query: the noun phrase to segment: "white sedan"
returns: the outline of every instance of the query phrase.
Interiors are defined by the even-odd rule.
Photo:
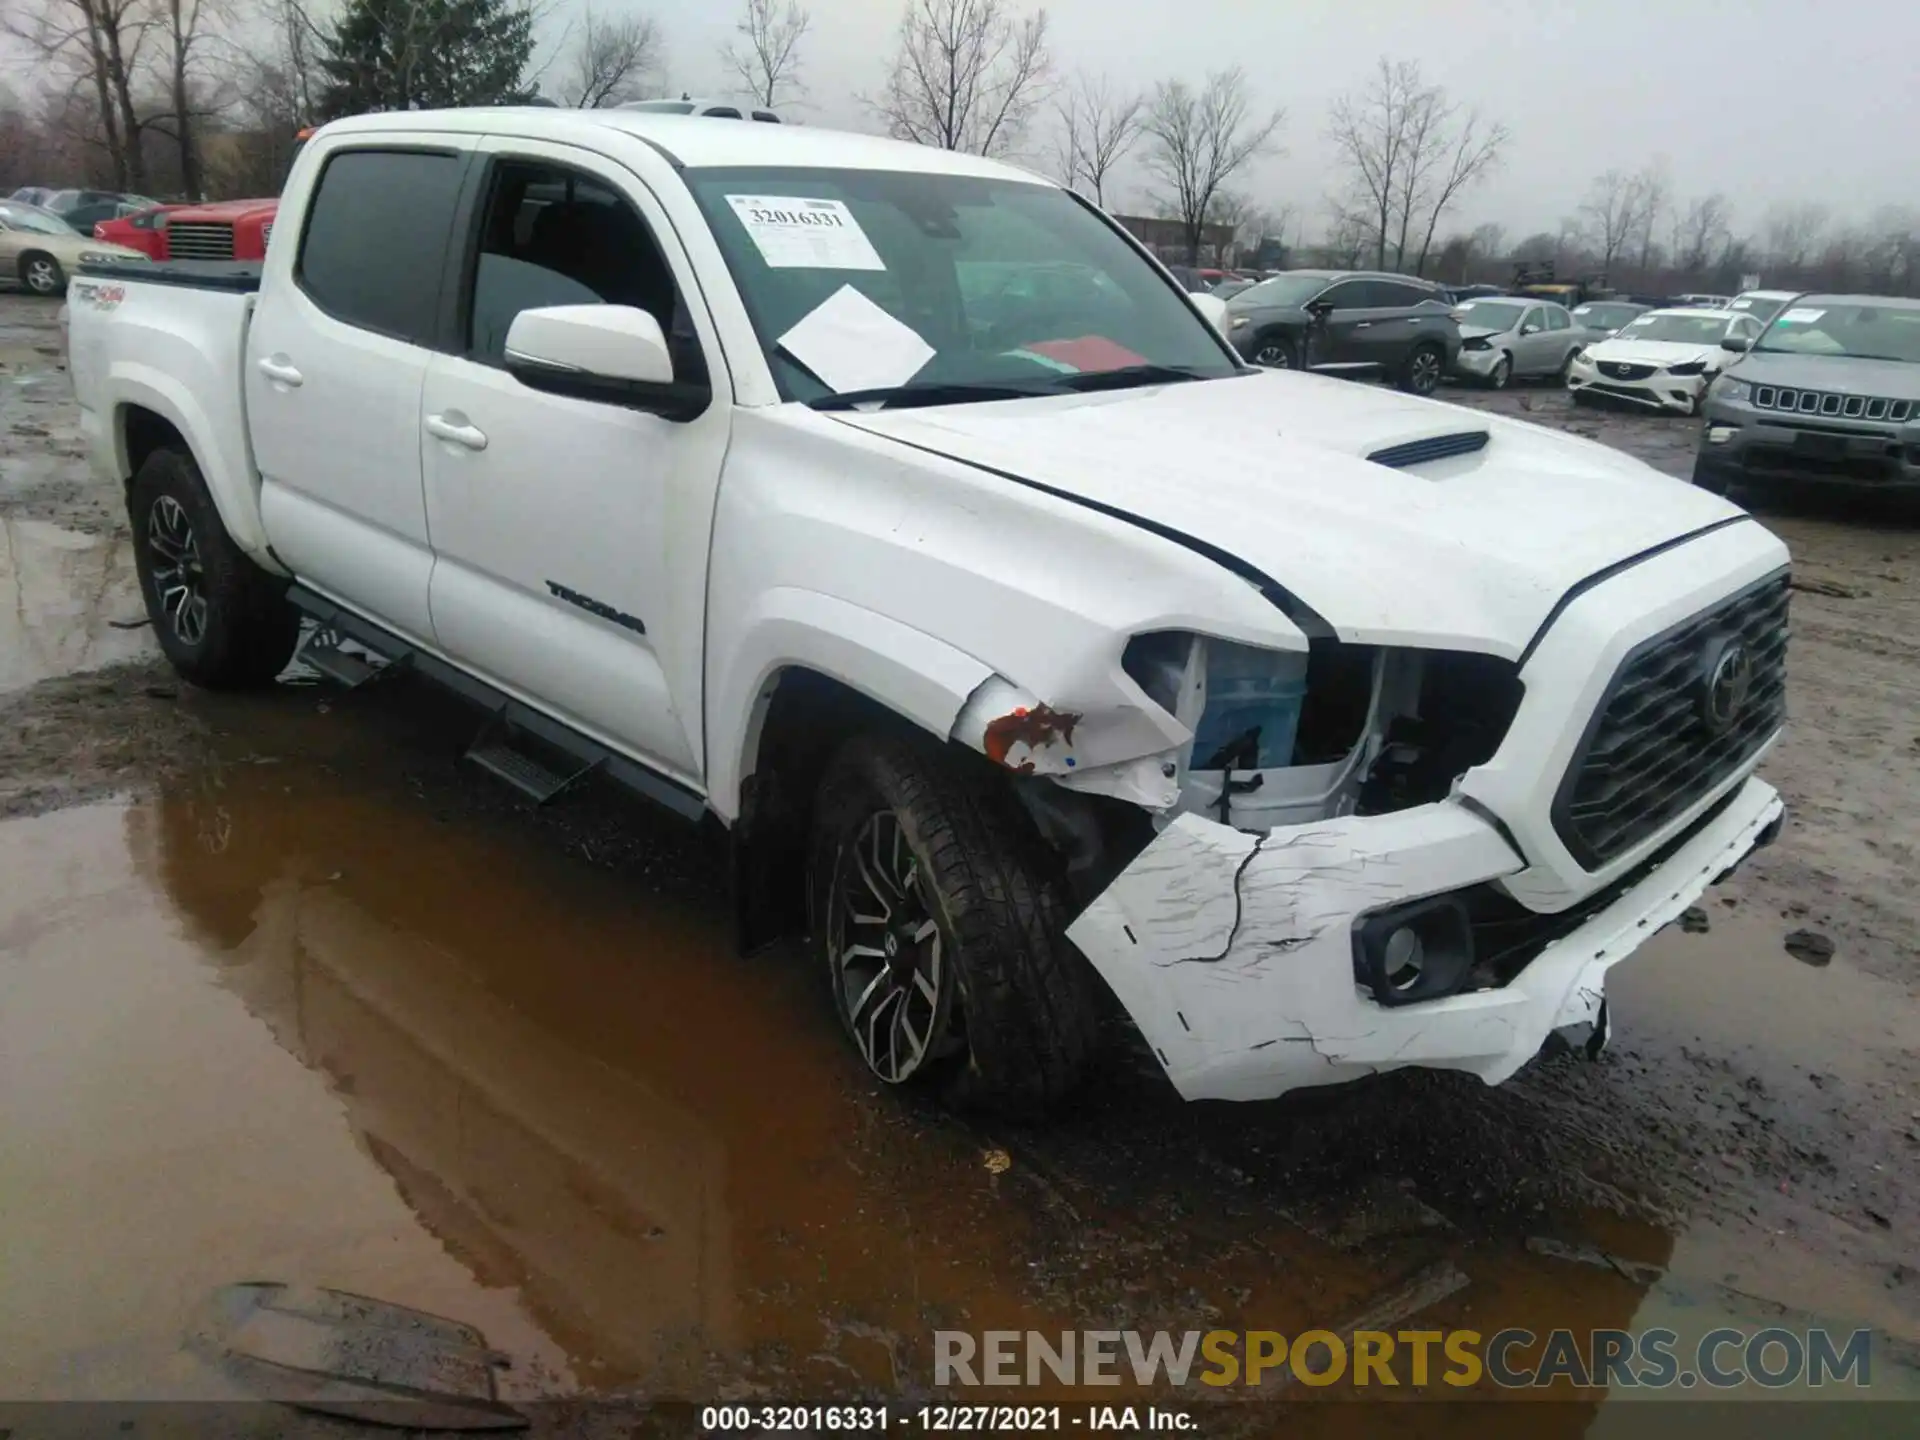
[[[1697,413],[1706,388],[1737,352],[1722,348],[1722,340],[1743,340],[1742,351],[1761,335],[1762,324],[1751,315],[1720,310],[1665,309],[1638,316],[1611,337],[1588,346],[1571,360],[1566,384],[1576,403],[1589,394],[1604,395],[1662,410],[1691,415]]]

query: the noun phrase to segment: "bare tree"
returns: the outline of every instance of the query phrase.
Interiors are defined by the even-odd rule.
[[[1426,83],[1416,62],[1395,62],[1382,56],[1371,83],[1360,93],[1338,97],[1331,109],[1327,133],[1344,168],[1350,197],[1344,209],[1368,217],[1374,265],[1383,268],[1406,269],[1415,239],[1420,243],[1413,262],[1416,273],[1423,273],[1439,224],[1461,195],[1497,163],[1509,136],[1504,125],[1484,119],[1477,110],[1462,110],[1441,87]]]
[[[894,136],[939,148],[996,156],[1018,148],[1050,88],[1051,60],[1047,45],[1048,16],[1043,8],[1017,20],[1002,0],[907,0],[886,85],[880,96],[864,101]]]
[[[1657,161],[1642,169],[1633,179],[1633,240],[1638,246],[1638,269],[1643,276],[1649,271],[1655,252],[1655,228],[1660,218],[1672,204],[1672,187],[1664,163]]]
[[[1210,75],[1198,93],[1182,81],[1160,82],[1142,124],[1149,146],[1145,163],[1161,187],[1158,198],[1181,224],[1188,262],[1197,264],[1207,224],[1225,184],[1257,156],[1272,148],[1273,137],[1284,121],[1284,111],[1277,108],[1263,118],[1250,113],[1243,72],[1237,67]]]
[[[1609,170],[1594,179],[1580,208],[1581,229],[1594,248],[1603,271],[1611,271],[1615,260],[1634,236],[1638,228],[1640,191],[1637,179],[1617,170]]]
[[[579,28],[559,80],[562,98],[570,105],[584,109],[598,109],[642,97],[659,67],[665,49],[657,22],[650,17],[634,15],[608,20],[587,9],[581,17]]]
[[[1775,206],[1767,214],[1764,228],[1767,262],[1796,273],[1808,265],[1829,221],[1829,211],[1825,205],[1808,202]]]
[[[1497,260],[1505,257],[1508,249],[1506,228],[1497,223],[1488,221],[1476,227],[1467,238],[1470,258],[1485,261]]]
[[[770,109],[797,98],[806,90],[799,78],[800,61],[799,47],[811,24],[810,13],[793,0],[781,7],[776,0],[745,0],[745,9],[735,27],[737,38],[722,45],[721,56],[726,65],[737,74],[755,102]]]
[[[1080,73],[1055,102],[1060,124],[1056,145],[1057,176],[1070,188],[1089,187],[1095,204],[1105,207],[1104,188],[1108,176],[1140,139],[1145,98],[1136,93],[1114,91],[1105,76],[1094,78]]]
[[[1690,202],[1684,211],[1676,213],[1674,225],[1673,263],[1682,273],[1692,275],[1706,270],[1730,237],[1728,204],[1724,196],[1716,192]]]
[[[42,0],[35,13],[10,15],[3,23],[7,31],[27,44],[50,69],[54,77],[90,94],[102,144],[106,148],[116,184],[120,189],[146,189],[146,169],[140,143],[141,121],[135,104],[133,83],[151,20],[146,0]]]
[[[200,121],[216,119],[219,110],[211,103],[200,103],[204,87],[196,84],[201,56],[213,38],[213,24],[227,18],[221,0],[154,0],[157,53],[153,57],[169,102],[167,115],[147,122],[172,139],[176,147],[181,191],[192,198],[205,194],[197,137]]]

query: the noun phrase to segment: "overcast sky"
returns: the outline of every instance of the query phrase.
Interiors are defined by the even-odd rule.
[[[1557,226],[1577,205],[1592,176],[1609,168],[1633,169],[1664,156],[1679,197],[1722,190],[1733,205],[1736,230],[1756,229],[1769,203],[1814,199],[1861,219],[1879,205],[1919,205],[1920,88],[1912,70],[1920,48],[1920,5],[1882,0],[1465,0],[1054,0],[1048,4],[1056,68],[1064,75],[1082,69],[1141,87],[1240,63],[1257,102],[1287,109],[1281,154],[1259,163],[1242,186],[1258,206],[1292,205],[1314,236],[1324,225],[1324,196],[1338,183],[1323,132],[1328,101],[1364,83],[1381,54],[1419,61],[1428,78],[1506,122],[1514,134],[1505,166],[1463,203],[1459,229],[1487,219],[1507,225],[1511,237]],[[852,96],[878,88],[893,42],[902,0],[813,0],[804,71],[813,103],[800,113],[811,123],[871,126]],[[668,38],[671,86],[700,93],[728,89],[716,52],[733,22],[732,1],[594,0],[597,13],[643,12],[657,17]],[[1143,199],[1137,169],[1122,187],[1122,208]],[[552,19],[560,23],[580,0],[558,0]]]

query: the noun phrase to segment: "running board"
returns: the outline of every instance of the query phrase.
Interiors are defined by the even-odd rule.
[[[377,678],[395,663],[404,663],[408,656],[404,655],[395,660],[384,658],[369,659],[345,650],[343,644],[347,638],[329,625],[317,624],[303,639],[294,658],[324,677],[349,690],[358,688]]]
[[[296,582],[287,591],[287,599],[324,629],[352,641],[388,662],[387,669],[400,664],[489,712],[490,718],[468,751],[476,763],[537,800],[543,791],[549,799],[591,771],[597,771],[616,784],[690,821],[700,821],[706,813],[704,797],[681,783],[586,736],[435,655],[415,647],[410,641]],[[503,758],[495,742],[508,734],[517,737],[531,736],[535,743],[577,766],[570,774],[541,761],[536,763],[544,775],[534,790],[503,773],[510,769],[530,783],[536,779],[519,763],[526,758],[518,746],[505,747],[513,753]],[[557,789],[546,790],[552,779],[561,781]]]
[[[549,803],[575,783],[601,767],[599,758],[577,760],[574,769],[563,771],[551,767],[526,744],[529,738],[516,730],[503,707],[492,714],[463,757],[498,778],[540,806]],[[558,749],[550,744],[543,748]]]

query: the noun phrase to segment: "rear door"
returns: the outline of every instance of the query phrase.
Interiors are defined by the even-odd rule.
[[[1385,372],[1395,372],[1403,365],[1416,337],[1422,332],[1424,313],[1418,307],[1433,294],[1423,287],[1386,279],[1361,280],[1361,308],[1353,326],[1355,360]]]
[[[1515,374],[1537,375],[1555,368],[1557,361],[1550,358],[1556,341],[1547,328],[1546,314],[1548,307],[1542,304],[1529,305],[1512,340]]]
[[[684,251],[646,179],[613,160],[563,145],[491,136],[473,183],[473,219],[463,236],[454,351],[433,358],[425,384],[421,444],[436,561],[431,588],[435,631],[442,649],[473,672],[696,788],[701,768],[701,669],[706,565],[714,503],[730,425],[728,376]],[[619,304],[651,311],[667,334],[678,382],[710,385],[713,397],[704,413],[684,422],[620,405],[558,396],[526,387],[504,369],[505,335],[521,309],[560,304]],[[662,159],[656,183],[678,184]]]
[[[433,561],[420,464],[420,399],[429,359],[439,339],[439,302],[448,246],[472,138],[396,136],[389,142],[355,134],[331,144],[303,207],[286,216],[290,240],[270,254],[248,339],[244,378],[250,432],[262,484],[262,515],[275,551],[296,574],[316,588],[416,639],[432,639],[427,585]]]

